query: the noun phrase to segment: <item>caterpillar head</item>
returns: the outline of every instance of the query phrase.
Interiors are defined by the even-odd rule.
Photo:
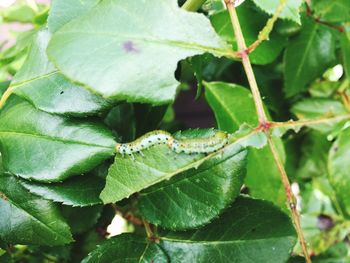
[[[219,139],[223,139],[222,140],[229,138],[228,137],[227,133],[226,133],[222,131],[218,131],[215,133],[215,137]]]

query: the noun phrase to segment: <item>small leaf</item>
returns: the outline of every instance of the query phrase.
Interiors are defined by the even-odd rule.
[[[300,24],[300,19],[299,10],[302,3],[302,0],[286,0],[287,2],[284,8],[284,9],[279,17],[283,19],[288,19]],[[264,11],[269,14],[271,15],[275,13],[278,5],[280,1],[278,0],[253,0],[254,3]]]
[[[109,157],[113,156],[115,149],[115,143],[109,130],[97,123],[72,120],[59,116],[54,116],[36,109],[31,104],[16,97],[13,97],[0,114],[0,138],[1,152],[3,156],[3,163],[6,170],[23,178],[46,182],[54,182],[61,181],[73,175],[84,173],[90,170]]]
[[[193,228],[207,223],[215,217],[235,199],[239,193],[242,185],[245,174],[246,157],[247,153],[242,148],[235,145],[226,150],[220,158],[212,158],[205,162],[196,169],[189,170],[180,174],[168,181],[163,182],[147,189],[140,193],[138,203],[142,216],[151,223],[166,228],[175,230]]]
[[[205,83],[206,91],[206,99],[214,112],[219,128],[228,132],[232,132],[239,128],[241,124],[245,123],[255,128],[258,124],[255,108],[251,93],[243,87],[235,84],[230,84],[222,82]],[[245,182],[253,196],[269,200],[279,205],[284,206],[285,195],[283,186],[281,182],[279,173],[273,157],[269,149],[266,147],[262,149],[250,149],[248,156],[247,175]],[[278,146],[280,154],[284,157],[284,149],[280,138],[274,138],[275,142]]]
[[[350,185],[349,171],[350,167],[350,127],[341,132],[338,138],[332,146],[329,153],[329,160],[328,164],[330,181],[335,191],[339,201],[345,208],[346,212],[350,215],[350,197],[349,193]]]
[[[4,174],[0,174],[0,239],[4,240],[6,243],[19,244],[41,245],[50,246],[61,245],[69,243],[73,241],[71,236],[70,229],[60,213],[58,206],[50,202],[31,194],[21,186],[17,179],[13,176]]]
[[[296,175],[298,179],[309,179],[318,177],[327,176],[327,166],[328,154],[331,143],[327,139],[325,135],[316,131],[312,131],[307,134],[301,145],[301,154]]]
[[[24,180],[21,181],[21,184],[28,190],[32,193],[40,196],[46,199],[72,206],[89,206],[102,203],[103,202],[99,199],[99,195],[103,188],[105,183],[104,180],[95,176],[91,176],[91,173],[83,176],[71,178],[61,183],[53,183],[49,184],[32,182]]]
[[[310,18],[305,18],[303,21],[303,25],[300,34],[289,42],[284,55],[284,59],[285,91],[287,96],[290,97],[306,90],[307,85],[318,77],[320,77],[324,71],[328,68],[335,59],[335,42],[333,34],[328,27],[316,22]]]
[[[76,18],[83,15],[92,9],[100,0],[53,0],[52,3],[48,20],[48,28],[50,32],[54,33],[67,23]]]
[[[8,8],[0,10],[0,15],[3,21],[8,22],[9,22],[32,23],[34,16],[35,18],[35,13],[34,11],[29,5],[25,4],[13,4],[15,5],[10,5]]]
[[[220,218],[200,229],[191,231],[181,232],[161,232],[159,235],[160,241],[160,245],[166,252],[169,256],[172,262],[227,262],[238,263],[267,262],[282,263],[287,261],[296,241],[296,235],[292,224],[287,215],[283,213],[276,207],[265,201],[252,199],[244,197],[240,197],[234,203]]]
[[[100,245],[87,256],[81,263],[98,263],[123,262],[127,259],[128,262],[136,262],[145,263],[152,262],[156,263],[169,262],[167,255],[163,251],[157,243],[150,241],[149,242],[146,238],[137,236],[133,234],[123,234],[112,238],[106,241]]]
[[[341,128],[344,124],[350,117],[350,116],[343,104],[337,100],[321,98],[308,98],[300,101],[293,105],[291,110],[298,118],[302,120],[323,119],[327,121],[319,124],[307,125],[310,127],[324,133],[328,133],[336,129]]]
[[[325,21],[333,23],[343,22],[350,21],[350,2],[347,0],[334,0],[330,1],[326,0],[317,0],[312,2],[312,9],[315,13],[315,16],[321,18],[321,21]]]
[[[72,83],[56,70],[54,66],[49,61],[46,55],[46,47],[51,36],[48,31],[39,31],[33,43],[27,59],[22,67],[15,76],[11,84],[15,94],[24,98],[33,104],[37,108],[51,113],[72,115],[77,116],[82,116],[94,114],[103,110],[110,106],[108,102],[101,97],[88,91],[81,86]]]
[[[263,26],[267,22],[268,17],[255,9],[245,4],[237,8],[237,12],[242,30],[244,38],[248,46],[254,42]],[[274,61],[280,53],[286,43],[286,38],[279,35],[274,32],[272,32],[268,41],[265,41],[257,47],[257,49],[249,55],[252,63],[262,65],[270,63]],[[224,11],[210,16],[210,19],[217,33],[225,40],[232,45],[233,50],[237,50],[237,44],[229,15],[227,11]],[[250,19],[254,16],[254,20]]]
[[[91,11],[67,24],[55,33],[49,44],[48,51],[49,57],[62,72],[71,79],[85,84],[93,90],[107,98],[112,98],[118,100],[127,100],[131,102],[144,102],[154,104],[163,104],[173,101],[178,83],[174,77],[174,74],[178,61],[187,57],[210,52],[219,56],[228,55],[232,52],[229,48],[215,33],[207,19],[201,14],[187,12],[179,8],[176,0],[161,1],[157,0],[140,1],[142,0],[126,1],[120,0],[114,1],[108,0],[101,2]],[[85,65],[82,71],[81,65]]]

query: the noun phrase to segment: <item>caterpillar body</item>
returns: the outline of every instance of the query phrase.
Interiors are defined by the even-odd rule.
[[[174,140],[171,145],[168,146],[176,153],[180,153],[182,152],[187,154],[198,153],[205,153],[205,154],[209,153],[214,152],[224,147],[229,142],[228,138],[229,138],[228,134],[225,133],[221,131],[217,131],[214,135],[209,137],[196,139],[190,139]]]
[[[131,155],[134,153],[142,153],[141,151],[150,147],[157,144],[165,144],[169,141],[173,140],[173,138],[170,133],[164,131],[158,130],[157,131],[149,132],[132,142],[123,144],[117,144],[116,149],[118,153],[125,155],[123,154]]]
[[[140,153],[142,156],[142,150],[146,149],[158,144],[166,144],[170,149],[176,153],[183,153],[188,154],[203,153],[207,154],[208,153],[214,152],[224,147],[229,141],[229,135],[226,133],[221,131],[217,131],[211,136],[203,138],[195,139],[175,139],[170,133],[159,130],[151,132],[147,133],[134,141],[129,143],[119,144],[119,142],[116,146],[116,151],[123,155],[129,155],[133,157],[133,153]]]

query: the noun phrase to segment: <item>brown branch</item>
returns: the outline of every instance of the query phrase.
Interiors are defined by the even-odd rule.
[[[247,49],[238,18],[234,5],[234,0],[224,0],[230,15],[232,25],[234,29],[235,34],[237,43],[239,49],[239,53],[242,59],[242,63],[244,67],[252,93],[257,113],[259,119],[259,123],[263,124],[267,122],[267,118],[264,110],[262,101],[260,93],[254,74],[250,61],[247,51]]]
[[[300,221],[300,217],[298,212],[296,209],[296,200],[292,192],[288,177],[281,161],[273,141],[270,136],[271,123],[267,121],[266,114],[263,107],[263,103],[261,97],[250,61],[247,50],[245,42],[234,5],[234,0],[224,0],[227,7],[235,34],[239,50],[242,58],[242,62],[245,70],[252,93],[255,105],[259,120],[259,124],[258,128],[264,130],[268,137],[268,143],[276,164],[280,173],[282,182],[284,186],[287,198],[291,212],[293,222],[298,235],[298,238],[303,250],[304,255],[307,262],[310,263],[311,261],[310,256],[307,249],[307,245],[301,228]]]

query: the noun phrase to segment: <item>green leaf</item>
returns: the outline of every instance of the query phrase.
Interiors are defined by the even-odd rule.
[[[312,97],[321,98],[328,98],[335,94],[337,90],[339,87],[339,82],[325,80],[323,81],[317,81],[311,85],[309,91]]]
[[[321,21],[325,21],[333,23],[350,21],[350,2],[347,0],[334,0],[330,1],[326,0],[315,0],[313,1],[312,2],[312,10],[315,12],[315,16],[321,18]]]
[[[31,23],[35,15],[34,11],[29,5],[25,4],[15,4],[17,5],[12,5],[6,9],[0,10],[0,15],[3,19],[4,21],[9,22]]]
[[[173,151],[166,145],[160,145],[154,146],[144,151],[144,157],[139,154],[134,155],[135,160],[128,156],[124,157],[119,154],[116,155],[114,163],[109,170],[105,187],[100,196],[104,203],[116,202],[128,197],[132,194],[162,181],[167,180],[174,176],[182,173],[191,169],[197,169],[207,160],[212,158],[215,162],[225,160],[225,156],[233,155],[237,150],[232,152],[230,148],[238,146],[233,143],[216,153],[212,153],[207,156],[203,154],[194,154],[190,155],[184,153],[178,154]],[[193,138],[212,135],[215,130],[194,130],[181,133],[184,136]]]
[[[46,55],[46,47],[51,36],[48,31],[39,31],[32,45],[30,52],[26,61],[14,78],[11,84],[15,94],[24,98],[33,104],[37,108],[51,113],[62,114],[67,114],[77,116],[82,116],[94,114],[103,110],[110,106],[108,102],[101,97],[88,91],[81,86],[72,83],[59,73],[48,59]]]
[[[63,216],[67,221],[70,227],[73,234],[77,234],[82,233],[92,228],[97,222],[101,215],[102,210],[104,206],[97,205],[96,206],[84,207],[77,207],[63,206],[62,208],[62,212]]]
[[[61,181],[73,175],[84,173],[90,170],[109,157],[113,156],[115,149],[115,143],[109,130],[97,123],[72,120],[62,117],[49,114],[36,109],[29,103],[13,96],[13,98],[0,113],[0,143],[3,160],[4,168],[10,172],[26,179],[33,179],[39,181],[48,182]]]
[[[350,79],[350,33],[343,33],[341,37],[341,45],[343,64],[344,70],[348,79]]]
[[[122,262],[141,262],[139,263],[153,262],[162,263],[169,262],[167,255],[163,251],[157,243],[148,240],[144,237],[140,237],[132,234],[123,234],[112,238],[106,241],[100,245],[85,258],[81,263],[99,263]]]
[[[341,132],[338,138],[334,143],[329,153],[329,160],[328,164],[330,181],[337,194],[339,202],[341,202],[345,209],[348,215],[350,215],[350,197],[349,193],[350,183],[349,173],[350,165],[350,127]]]
[[[85,84],[93,90],[101,94],[105,97],[133,102],[144,102],[154,104],[163,104],[173,101],[178,83],[174,77],[174,73],[178,61],[187,57],[210,52],[219,56],[228,55],[232,52],[229,48],[215,33],[207,19],[201,14],[187,12],[179,8],[176,0],[161,1],[157,0],[141,1],[106,0],[101,2],[92,10],[85,15],[70,22],[54,34],[47,50],[50,58],[59,69],[72,80]],[[84,65],[83,71],[80,65]]]
[[[327,139],[325,135],[316,131],[312,131],[306,135],[306,138],[302,141],[301,148],[301,154],[298,167],[297,174],[297,178],[303,179],[307,179],[325,176],[328,174],[327,170],[327,166],[328,154],[330,147],[331,143]]]
[[[53,0],[52,3],[48,20],[48,28],[50,32],[54,33],[67,23],[76,18],[83,15],[92,9],[100,0]]]
[[[300,19],[299,10],[302,3],[302,0],[285,0],[287,1],[286,5],[284,9],[279,17],[283,19],[288,19],[293,21],[299,24],[301,23]],[[254,3],[260,8],[267,13],[271,15],[275,13],[278,5],[279,4],[279,0],[253,0]]]
[[[241,124],[246,123],[255,128],[258,124],[255,108],[251,93],[246,89],[241,86],[234,84],[229,84],[221,82],[205,83],[206,91],[206,99],[214,112],[219,128],[228,132],[232,132],[238,129]],[[269,200],[283,207],[285,198],[283,186],[281,182],[279,173],[273,157],[269,149],[266,147],[262,149],[250,149],[248,156],[247,176],[245,182],[249,189],[252,196]],[[281,155],[284,156],[284,150],[280,138],[274,138],[275,142],[278,146]]]
[[[147,189],[140,193],[138,201],[138,205],[142,215],[148,222],[166,228],[176,230],[194,228],[207,223],[215,217],[235,199],[238,195],[242,186],[245,173],[246,158],[247,154],[241,147],[234,146],[226,150],[223,156],[219,158],[212,158],[205,162],[196,169],[189,170],[180,174],[168,181],[163,182]]]
[[[268,262],[280,263],[284,262],[288,259],[296,241],[296,235],[292,224],[288,216],[266,201],[250,199],[251,198],[241,197],[236,200],[232,207],[227,210],[221,217],[210,224],[198,230],[183,232],[178,232],[160,233],[160,244],[168,254],[172,262],[230,262],[235,263]]]
[[[320,124],[306,125],[312,128],[324,133],[328,133],[334,130],[342,127],[346,121],[350,116],[343,104],[337,100],[321,98],[308,98],[310,99],[305,99],[298,102],[292,106],[291,110],[299,119],[304,120],[320,119],[330,120]]]
[[[77,206],[89,206],[102,203],[100,199],[99,200],[99,195],[103,188],[105,183],[103,179],[98,177],[88,174],[86,175],[72,178],[65,181],[61,183],[50,183],[52,184],[39,183],[22,180],[21,183],[27,190],[34,194],[41,196],[42,198],[62,203],[66,205]]]
[[[60,213],[58,206],[50,202],[31,194],[21,186],[17,179],[13,176],[1,174],[0,179],[0,238],[7,243],[18,244],[44,245],[49,246],[61,245],[69,243],[73,241],[71,236],[70,229]]]
[[[267,16],[245,4],[237,9],[237,12],[242,30],[244,38],[248,46],[254,42],[255,42],[260,31],[268,18]],[[254,52],[249,55],[252,63],[261,65],[270,63],[274,61],[280,53],[286,43],[286,38],[279,35],[273,32],[270,36],[270,40],[262,42]],[[237,50],[237,44],[229,15],[227,11],[224,11],[210,16],[210,19],[217,33],[226,41],[232,45],[233,50]],[[254,16],[254,20],[250,19]]]
[[[324,71],[328,68],[335,59],[335,42],[334,37],[329,28],[306,17],[303,21],[303,25],[300,34],[291,40],[285,51],[284,58],[285,91],[287,96],[290,97],[306,90],[307,85],[318,77],[320,77]]]

